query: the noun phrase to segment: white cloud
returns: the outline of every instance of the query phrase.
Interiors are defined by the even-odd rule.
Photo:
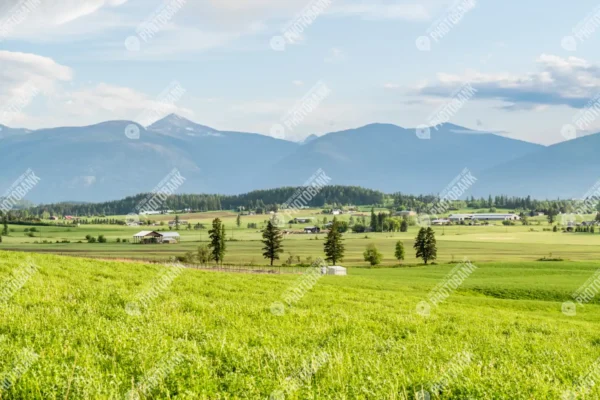
[[[598,94],[600,86],[600,67],[580,58],[572,57],[565,58],[553,55],[543,54],[537,58],[538,71],[524,74],[499,73],[495,74],[483,73],[471,70],[461,75],[441,73],[437,75],[437,80],[434,84],[424,83],[417,90],[418,94],[444,97],[451,96],[456,89],[465,84],[470,83],[477,91],[475,98],[481,98],[502,100],[510,104],[505,108],[511,110],[522,109],[541,110],[538,106],[559,105],[565,105],[575,108],[581,108],[585,106],[589,99]]]
[[[166,103],[156,96],[152,96],[127,87],[123,87],[104,83],[93,86],[87,87],[81,89],[63,92],[56,96],[51,105],[52,112],[69,120],[72,124],[83,125],[104,120],[133,120],[140,123],[148,123],[154,121],[143,121],[149,114],[158,119],[172,113],[188,116],[193,116],[192,112],[188,109],[179,105],[180,101],[173,103]]]
[[[86,18],[106,8],[120,6],[129,0],[32,0],[28,2],[31,6],[25,9],[21,6],[22,0],[4,0],[8,2],[5,7],[0,8],[0,19],[5,27],[9,24],[8,38],[23,39],[34,41],[46,41],[62,37],[69,36],[74,33],[81,34],[94,31],[96,32],[116,26],[120,24],[120,18],[114,15],[96,19]],[[15,24],[15,20],[20,22]],[[85,23],[80,22],[85,19]]]
[[[11,126],[25,126],[34,128],[62,125],[83,125],[103,120],[126,119],[131,120],[141,116],[148,110],[160,110],[157,114],[157,119],[172,112],[190,116],[192,112],[176,103],[171,105],[163,103],[157,94],[149,95],[130,88],[102,83],[74,89],[65,83],[73,80],[73,71],[69,67],[59,64],[50,58],[32,54],[4,51],[0,51],[0,115],[0,123]],[[46,107],[33,113],[29,109],[31,102],[40,99],[47,99]]]
[[[58,88],[57,82],[72,80],[72,72],[70,68],[59,64],[49,58],[32,54],[4,51],[0,51],[0,94],[0,123],[8,125],[14,121],[18,121],[22,119],[26,108],[39,96],[43,94],[50,95],[56,92]]]

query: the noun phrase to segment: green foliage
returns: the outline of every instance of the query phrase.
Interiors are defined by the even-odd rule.
[[[361,223],[357,223],[352,226],[352,231],[356,233],[362,233],[366,232],[367,228],[366,226]]]
[[[269,220],[266,226],[262,233],[263,253],[263,258],[270,260],[270,265],[272,266],[275,259],[279,260],[279,254],[283,253],[283,249],[282,242],[283,238],[280,229]]]
[[[344,233],[348,231],[349,229],[349,223],[346,221],[339,221],[338,224],[338,230],[340,233]]]
[[[558,213],[555,207],[551,207],[547,212],[547,219],[550,224],[554,223],[555,222],[555,218]]]
[[[3,229],[1,235],[4,236],[8,236],[9,234],[8,222],[8,218],[6,214],[5,214],[3,218]]]
[[[363,256],[365,261],[370,263],[371,266],[374,266],[380,264],[383,257],[383,256],[378,250],[374,243],[368,245],[366,250],[364,251]]]
[[[100,243],[107,243],[107,240],[104,235],[99,235],[97,240],[99,244]]]
[[[404,245],[402,241],[397,241],[396,245],[395,246],[395,251],[394,255],[396,259],[400,262],[404,260],[405,258],[405,252]]]
[[[226,245],[225,241],[226,237],[225,232],[225,227],[220,219],[216,217],[213,221],[211,230],[209,230],[209,234],[210,242],[209,247],[211,251],[211,258],[216,264],[222,263],[225,255],[226,249]]]
[[[197,255],[196,257],[199,263],[204,266],[208,264],[208,263],[211,259],[211,253],[209,247],[205,245],[202,245],[197,247]]]
[[[406,218],[403,218],[403,219],[400,226],[400,232],[407,232],[408,230],[408,222]]]
[[[435,234],[432,228],[428,227],[429,228],[421,228],[415,240],[414,246],[413,246],[416,251],[416,258],[421,258],[426,265],[430,261],[437,259],[437,247],[436,243]]]
[[[332,226],[330,230],[327,235],[324,245],[324,251],[326,256],[326,260],[331,262],[333,265],[337,265],[337,261],[343,261],[345,249],[342,238],[342,235],[339,231],[339,221],[334,217]]]
[[[370,223],[370,227],[372,232],[377,232],[378,228],[378,223],[377,216],[375,213],[374,208],[372,208],[371,211]]]

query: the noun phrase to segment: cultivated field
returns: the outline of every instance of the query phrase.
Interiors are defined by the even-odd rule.
[[[126,258],[152,260],[166,260],[171,257],[181,255],[188,251],[195,251],[199,245],[208,243],[208,230],[214,218],[219,217],[227,227],[228,247],[225,263],[266,265],[261,255],[261,229],[268,219],[269,215],[243,216],[240,229],[236,224],[236,213],[224,211],[181,215],[179,219],[188,221],[193,225],[201,222],[207,229],[197,230],[188,230],[182,225],[178,231],[182,238],[181,244],[172,245],[137,245],[130,243],[116,243],[117,238],[130,240],[133,235],[143,229],[168,230],[168,221],[173,220],[174,215],[152,216],[158,221],[162,221],[167,225],[146,227],[130,227],[114,225],[84,225],[65,228],[51,227],[36,227],[35,237],[28,237],[24,231],[27,226],[10,226],[10,236],[3,238],[0,249],[36,252],[46,252],[104,258]],[[488,226],[462,226],[434,227],[438,244],[438,263],[444,263],[461,260],[465,257],[477,262],[498,261],[532,261],[550,255],[568,260],[600,260],[600,230],[594,234],[553,232],[545,217],[530,218],[531,225],[504,226],[497,222]],[[344,236],[346,248],[346,256],[343,264],[350,267],[367,265],[363,259],[362,254],[368,244],[374,243],[384,255],[382,266],[392,266],[398,264],[393,256],[396,241],[402,240],[407,250],[406,264],[417,264],[412,246],[419,227],[412,225],[406,233],[372,233],[364,234],[348,233]],[[322,256],[324,234],[317,235],[300,233],[286,235],[284,242],[285,253],[280,263],[292,255],[295,259]],[[313,209],[297,215],[315,218],[321,224],[324,218],[331,222],[333,216],[321,214],[319,210]],[[88,234],[96,237],[101,234],[108,238],[108,243],[88,244],[84,238]],[[284,229],[299,231],[310,224],[294,224]],[[257,223],[257,229],[247,229],[247,223]],[[339,220],[348,220],[350,215],[341,215]],[[71,243],[54,243],[68,239]],[[369,212],[364,212],[365,216],[368,222]],[[124,218],[122,215],[108,218]],[[40,244],[45,240],[52,243]],[[361,216],[354,214],[355,220]]]

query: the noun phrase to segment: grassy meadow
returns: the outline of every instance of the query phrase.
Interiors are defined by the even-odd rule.
[[[446,265],[373,269],[351,268],[347,277],[324,276],[316,281],[279,316],[271,313],[271,306],[302,281],[303,275],[265,275],[220,273],[186,269],[153,290],[169,270],[160,265],[115,262],[3,251],[0,256],[0,279],[3,299],[0,317],[0,372],[4,378],[1,399],[122,399],[127,398],[222,399],[418,399],[426,389],[433,399],[559,399],[570,389],[582,398],[599,398],[600,388],[580,385],[600,355],[600,305],[596,299],[569,318],[561,312],[561,304],[600,267],[599,262],[509,262],[477,263],[477,269],[446,301],[432,308],[429,316],[418,315],[415,308],[454,266]],[[153,294],[138,314],[127,313],[127,305],[149,293]],[[11,285],[28,262],[37,265],[21,285]],[[469,354],[467,362],[459,355]]]
[[[10,225],[0,248],[0,336],[0,399],[417,399],[599,399],[600,389],[593,381],[600,369],[600,302],[595,298],[570,317],[562,312],[563,303],[600,268],[600,234],[553,232],[544,217],[529,218],[531,224],[434,227],[439,255],[435,265],[421,266],[412,248],[419,227],[409,226],[408,232],[344,234],[345,257],[341,265],[348,267],[348,277],[301,274],[246,274],[185,269],[147,261],[166,261],[208,243],[208,230],[214,217],[222,218],[228,232],[226,264],[267,265],[261,254],[261,229],[268,220],[268,215],[243,216],[240,228],[232,211],[179,215],[193,225],[201,222],[207,229],[179,229],[181,244],[141,245],[116,241],[130,238],[140,230],[167,230],[172,214],[155,217],[164,226],[136,227],[85,224],[65,227],[37,227],[32,238],[22,225]],[[284,251],[279,264],[292,255],[294,263],[323,256],[324,234],[289,233],[284,236]],[[448,273],[466,257],[477,267],[441,304],[432,305],[429,292],[448,281]],[[373,242],[384,255],[381,268],[368,268],[361,253]],[[406,259],[401,266],[393,257],[395,243],[401,239],[406,247]],[[300,216],[318,218],[319,225],[333,217],[314,209]],[[106,237],[108,243],[87,243],[85,235]],[[294,224],[283,229],[297,233],[309,224]],[[425,316],[420,310],[424,300],[433,306]],[[564,261],[536,261],[550,256]]]

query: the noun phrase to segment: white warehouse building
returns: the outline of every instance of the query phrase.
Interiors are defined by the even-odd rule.
[[[453,214],[448,217],[449,220],[453,222],[458,222],[467,220],[490,221],[513,221],[520,220],[519,216],[515,214],[488,213],[483,213],[479,214],[475,213],[476,214]]]

